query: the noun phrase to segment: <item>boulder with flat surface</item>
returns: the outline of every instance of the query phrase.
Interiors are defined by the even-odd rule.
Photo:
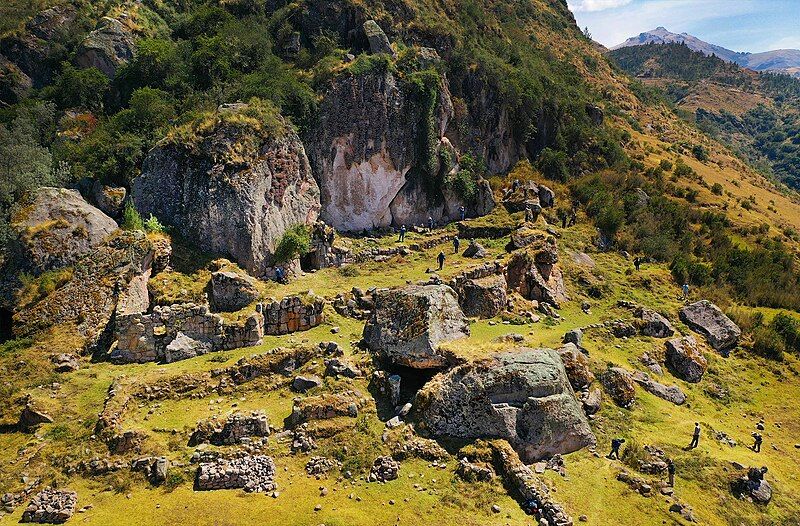
[[[680,319],[693,330],[705,336],[712,348],[719,351],[725,351],[736,346],[741,335],[741,329],[715,305],[707,300],[702,300],[683,307],[679,313]]]
[[[558,353],[551,349],[516,348],[512,351],[496,354],[485,359],[461,365],[436,376],[418,392],[415,407],[418,428],[435,437],[457,439],[502,438],[508,440],[525,462],[532,462],[544,457],[576,451],[594,442],[594,436],[571,387]]]

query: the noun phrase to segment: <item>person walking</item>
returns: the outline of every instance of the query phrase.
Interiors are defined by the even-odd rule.
[[[696,421],[692,439],[690,443],[690,449],[694,449],[694,448],[698,447],[699,443],[700,431],[701,431],[699,423],[698,424]]]
[[[279,266],[275,268],[275,280],[279,283],[284,284],[286,281],[285,271],[284,271],[283,267]]]
[[[400,242],[404,242],[405,237],[407,230],[405,224],[402,224],[399,233],[399,237],[398,241]]]
[[[689,296],[689,285],[688,283],[684,283],[682,287],[682,292],[683,294],[682,299],[684,300],[688,300]]]
[[[440,252],[437,257],[438,265],[439,265],[438,269],[440,272],[443,268],[444,263],[446,258],[445,255],[444,251],[440,251]]]
[[[620,448],[623,443],[625,443],[625,439],[621,438],[615,438],[611,440],[611,451],[607,457],[608,458],[614,460],[619,460],[620,454]]]
[[[457,254],[459,250],[460,242],[460,241],[457,235],[453,239],[454,254]]]
[[[633,261],[635,268],[637,272],[640,270],[640,266],[642,262],[642,260],[639,256],[635,257]]]
[[[428,222],[428,226],[429,232],[432,232],[433,230],[434,225],[434,221],[432,217],[430,216],[429,215]]]
[[[763,440],[763,436],[759,433],[755,432],[753,433],[754,443],[751,449],[755,452],[760,452],[761,447]]]
[[[667,459],[667,461],[668,483],[670,487],[674,487],[674,480],[676,468],[672,459]]]
[[[460,216],[460,220],[463,221],[465,220],[466,214],[466,210],[464,205],[461,205],[459,209]]]

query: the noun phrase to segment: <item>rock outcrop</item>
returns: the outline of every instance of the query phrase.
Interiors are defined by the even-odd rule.
[[[700,381],[706,370],[708,365],[706,359],[698,348],[695,339],[692,336],[668,340],[665,345],[666,349],[665,359],[665,363],[671,372],[679,378],[691,383],[696,383]]]
[[[588,387],[594,381],[595,377],[589,368],[589,358],[573,343],[569,342],[557,351],[564,365],[568,378],[573,389],[578,390]]]
[[[552,455],[573,452],[593,443],[594,437],[571,387],[559,355],[555,350],[519,348],[511,352],[500,353],[483,360],[458,366],[445,373],[440,373],[418,392],[415,408],[419,428],[436,437],[463,439],[490,438],[503,438],[509,441],[525,462],[530,462]]]
[[[558,265],[558,256],[557,247],[554,239],[540,239],[523,250],[518,251],[513,254],[507,265],[506,275],[509,288],[518,291],[524,298],[546,303],[556,307],[568,299],[561,271]]]
[[[30,196],[31,201],[12,217],[12,226],[16,239],[11,248],[12,258],[17,260],[19,270],[38,274],[45,271],[67,267],[99,245],[118,228],[116,222],[98,209],[86,202],[78,191],[60,188],[41,187]]]
[[[409,286],[399,290],[378,291],[374,296],[375,307],[372,315],[364,328],[363,340],[367,347],[385,360],[393,364],[423,369],[445,367],[451,363],[450,359],[438,351],[438,345],[444,342],[469,336],[469,328],[459,305],[457,296],[453,289],[446,285]]]
[[[705,299],[683,307],[679,313],[680,319],[693,330],[705,336],[708,342],[715,350],[726,351],[736,346],[741,335],[741,329],[715,305]]]
[[[259,291],[257,285],[256,280],[251,277],[230,271],[221,270],[212,273],[211,280],[211,295],[210,299],[212,308],[216,311],[221,312],[234,312],[243,309],[255,301],[259,296]]]
[[[454,112],[446,80],[425,87],[435,93],[433,115],[422,115],[428,110],[415,99],[409,88],[391,72],[378,68],[369,72],[356,74],[345,72],[336,78],[321,103],[318,122],[306,140],[310,159],[321,189],[322,217],[326,223],[341,231],[358,231],[384,227],[425,223],[430,215],[438,223],[460,219],[459,208],[465,206],[470,216],[487,214],[494,206],[490,188],[478,180],[476,198],[468,203],[445,183],[446,175],[456,168],[457,153],[444,136]],[[418,147],[422,136],[432,143],[425,149]],[[450,158],[450,164],[444,162],[442,158]]]
[[[253,275],[262,276],[272,264],[277,243],[287,230],[297,225],[312,225],[319,212],[319,188],[311,173],[303,145],[295,132],[270,106],[252,106],[241,104],[220,108],[214,118],[214,127],[190,130],[194,137],[191,141],[164,141],[150,152],[143,163],[142,172],[132,183],[132,196],[141,214],[152,214],[186,239],[202,241],[204,250],[219,253],[234,260]],[[264,119],[276,122],[265,124]]]
[[[505,278],[501,273],[481,278],[466,280],[461,285],[458,291],[459,303],[465,315],[471,317],[490,318],[496,316],[505,308],[508,298],[506,290],[507,286]]]
[[[135,40],[133,32],[117,18],[103,17],[100,22],[97,29],[91,32],[81,43],[76,50],[75,61],[77,65],[84,68],[95,67],[108,77],[114,79],[118,68],[132,59],[135,48]]]
[[[640,320],[638,324],[641,334],[648,336],[659,338],[665,338],[673,336],[675,331],[669,320],[657,312],[644,308],[638,308],[635,313]]]
[[[680,388],[674,385],[670,386],[665,385],[654,380],[647,374],[636,370],[632,375],[633,380],[641,386],[646,391],[658,397],[677,405],[682,405],[686,400],[686,396]]]

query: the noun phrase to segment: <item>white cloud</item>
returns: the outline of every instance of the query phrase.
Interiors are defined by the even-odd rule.
[[[581,12],[594,12],[621,7],[631,3],[632,0],[569,0],[568,4],[570,8],[574,13]]]

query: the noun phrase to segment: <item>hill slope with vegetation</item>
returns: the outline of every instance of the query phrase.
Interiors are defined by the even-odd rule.
[[[276,524],[550,524],[646,525],[699,523],[720,526],[800,523],[798,501],[800,414],[800,197],[770,175],[793,185],[796,85],[784,76],[756,74],[676,46],[628,47],[604,56],[578,28],[564,0],[103,0],[46,0],[0,7],[0,231],[3,253],[0,287],[0,468],[1,520],[19,521],[36,495],[78,496],[69,524],[246,524],[266,520]],[[625,438],[619,459],[605,457],[613,438]],[[696,422],[702,431],[698,448],[688,448]],[[763,450],[750,448],[755,432],[763,435]],[[691,319],[689,304],[713,321]],[[676,468],[674,485],[668,484],[668,458]],[[724,346],[705,328],[723,331]],[[335,218],[339,232],[317,219]]]

